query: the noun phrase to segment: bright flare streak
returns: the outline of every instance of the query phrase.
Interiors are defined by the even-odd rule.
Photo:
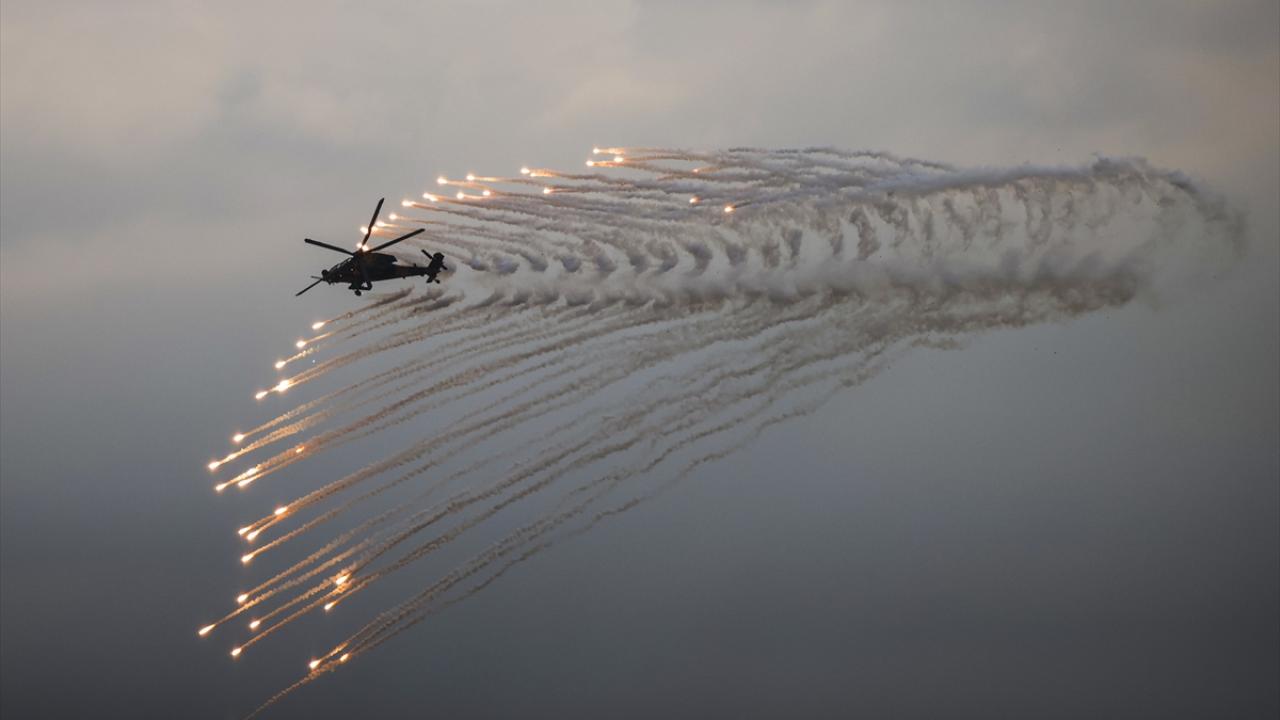
[[[239,480],[232,480],[242,489],[252,482],[257,479],[257,473],[259,469],[259,466],[253,466],[241,475]]]
[[[241,560],[242,564],[249,564],[253,558],[254,554],[253,553],[249,553],[242,556]]]
[[[462,200],[466,197],[465,196],[464,192],[460,191],[456,194],[457,199]]]
[[[491,191],[487,189],[486,189],[482,191],[482,195],[485,197],[490,197],[491,195]]]
[[[544,195],[545,194],[549,194],[548,195],[553,193],[553,188],[549,187],[544,187],[542,191]]]
[[[324,611],[326,612],[330,611],[335,604],[336,603],[332,601],[330,602],[325,604],[324,607]]]
[[[250,541],[254,540],[260,533],[260,530],[255,530],[247,534],[246,538]]]
[[[279,370],[284,368],[286,364],[286,360],[278,360],[274,365],[275,369]]]
[[[215,491],[219,493],[223,492],[230,483],[222,483],[214,487]]]
[[[238,595],[236,599],[237,604],[242,604],[247,601],[248,597],[249,597],[247,593],[243,593]],[[249,555],[245,557],[250,557]]]
[[[301,454],[304,450],[304,446],[300,446],[295,449],[295,454]]]
[[[401,202],[402,207],[411,207],[413,202],[407,199],[403,199]]]
[[[310,669],[312,670],[316,669],[319,665],[321,661],[313,659],[308,664]]]
[[[726,205],[723,210],[724,213],[729,214],[727,213],[732,213],[735,209],[733,205]]]
[[[466,176],[467,181],[471,182],[475,182],[476,176],[472,173],[468,173]]]
[[[273,512],[274,515],[278,516],[282,515],[287,512],[288,508],[287,506],[281,506],[276,508]]]
[[[429,193],[424,193],[423,198],[431,202],[437,202],[438,200],[437,196]]]
[[[614,163],[621,163],[625,161],[625,157],[621,155],[615,155],[613,159]]]
[[[529,170],[531,169],[526,166],[524,166],[520,168],[520,174],[523,175],[529,175],[531,171]]]
[[[267,396],[268,391],[263,390],[255,393],[255,400],[261,400]]]
[[[689,199],[689,203],[692,204],[696,204],[699,202],[699,198],[695,196]]]
[[[395,221],[398,219],[398,215],[396,213],[392,213],[388,216],[390,220]]]
[[[241,442],[246,436],[242,433],[237,433],[232,436],[232,441],[237,444]]]
[[[207,467],[210,471],[214,471],[220,466],[220,462],[215,460],[210,462]]]
[[[383,221],[378,221],[375,223],[375,227],[387,227],[387,223]]]
[[[346,663],[350,656],[349,653],[345,653],[339,657],[339,662],[341,663]]]
[[[593,147],[592,151],[594,155],[595,154],[601,154],[603,151],[598,147]]]
[[[199,636],[205,636],[214,629],[215,625],[207,625],[199,630],[198,633]]]
[[[295,346],[300,349],[306,346],[306,339],[298,339],[300,340],[296,341]]]
[[[348,574],[344,574],[335,578],[335,584],[340,586],[344,584],[348,580],[349,576]]]
[[[360,226],[358,229],[360,233],[364,234],[369,232],[369,230],[367,226]]]
[[[587,160],[584,164],[588,167],[594,167],[595,163],[595,161],[591,160]]]
[[[249,622],[249,627],[251,630],[255,630],[261,625],[261,620],[256,619]]]
[[[242,650],[243,649],[239,647],[235,647],[230,651],[230,655],[234,658],[239,656]]]
[[[247,526],[241,528],[237,531],[239,535],[244,535],[251,530],[251,526]]]
[[[312,330],[318,330],[326,324],[326,321],[319,321],[312,324],[311,327]]]
[[[448,182],[447,178],[443,176],[439,176],[436,180],[439,185],[446,185]]]
[[[282,380],[275,386],[274,391],[278,393],[282,393],[288,389],[291,385],[290,380],[286,379]]]

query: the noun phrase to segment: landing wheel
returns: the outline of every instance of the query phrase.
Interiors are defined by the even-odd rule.
[[[357,296],[361,296],[362,291],[358,289],[356,290],[354,290],[355,295]]]

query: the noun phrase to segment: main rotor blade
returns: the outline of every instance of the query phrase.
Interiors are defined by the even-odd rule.
[[[378,216],[385,200],[385,198],[381,198],[378,202],[373,215],[366,229],[366,234],[358,247],[363,247],[369,238],[375,227]]]
[[[302,290],[295,294],[295,297],[299,296],[314,287],[318,284],[323,281],[323,278],[320,278],[306,287]]]
[[[322,247],[329,249],[348,255],[354,256],[355,253],[346,249],[318,241],[308,238],[304,238],[305,243]]]
[[[418,229],[375,247],[366,252],[376,252],[426,231],[424,227]]]

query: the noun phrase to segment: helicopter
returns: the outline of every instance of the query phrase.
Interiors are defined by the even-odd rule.
[[[423,250],[430,262],[425,266],[397,264],[396,256],[378,252],[425,231],[421,228],[369,249],[367,243],[376,225],[378,216],[385,200],[381,198],[378,202],[363,239],[352,251],[305,237],[304,242],[351,256],[313,277],[315,281],[294,295],[299,296],[324,281],[329,284],[346,283],[356,296],[371,289],[375,281],[405,277],[426,276],[428,282],[440,283],[438,273],[449,270],[444,264],[444,255],[438,252],[433,254]]]

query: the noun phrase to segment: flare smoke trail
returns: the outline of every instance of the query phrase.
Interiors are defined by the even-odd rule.
[[[297,559],[236,598],[231,610],[198,632],[203,636],[245,615],[250,634],[232,649],[233,658],[311,612],[327,612],[413,572],[422,590],[359,622],[326,653],[311,660],[305,675],[252,714],[491,584],[514,566],[674,487],[702,466],[742,448],[774,425],[814,412],[842,389],[858,386],[914,347],[955,348],[984,331],[1069,319],[1202,281],[1240,255],[1241,218],[1219,198],[1184,176],[1135,159],[1102,159],[1077,167],[965,169],[883,153],[822,148],[698,152],[661,148],[595,148],[584,172],[523,168],[518,175],[447,177],[374,230],[383,235],[426,226],[414,242],[448,249],[453,260],[443,288],[393,293],[336,318],[317,322],[277,370],[308,354],[318,362],[257,394],[265,402],[315,381],[337,385],[232,438],[238,447],[208,468],[231,475],[216,486],[245,488],[297,464],[307,465],[321,481],[238,530],[250,547],[241,562],[298,549]],[[405,447],[341,477],[323,478],[313,458],[364,437],[407,435]],[[451,567],[427,560],[470,544],[470,558]]]

